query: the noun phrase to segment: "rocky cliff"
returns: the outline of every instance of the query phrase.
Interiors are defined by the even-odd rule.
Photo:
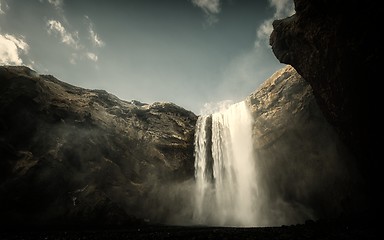
[[[126,102],[102,90],[89,90],[70,85],[48,75],[40,75],[27,67],[0,67],[0,128],[0,205],[2,225],[58,225],[62,226],[113,225],[125,225],[140,224],[146,221],[174,224],[189,224],[193,215],[194,183],[194,129],[197,118],[194,114],[171,103],[144,104],[136,101]],[[354,162],[354,157],[341,140],[334,129],[323,115],[314,97],[312,88],[291,65],[287,65],[269,78],[255,91],[245,99],[251,110],[254,119],[253,130],[255,158],[258,163],[257,177],[260,206],[259,213],[263,215],[260,225],[269,226],[301,223],[309,219],[330,218],[344,214],[359,202],[361,176]]]
[[[126,102],[102,90],[90,90],[69,85],[49,75],[40,75],[26,67],[2,66],[0,73],[0,225],[96,225],[137,224],[143,221],[165,221],[190,203],[189,183],[193,176],[193,134],[197,116],[171,103],[144,104],[136,101]],[[315,0],[311,1],[295,0],[296,14],[288,18],[275,21],[270,41],[274,53],[280,61],[292,65],[281,69],[246,99],[254,116],[255,153],[262,165],[255,180],[261,182],[261,196],[267,200],[263,208],[266,223],[300,222],[307,219],[326,218],[352,213],[376,215],[382,199],[376,194],[380,189],[380,160],[376,145],[378,122],[374,115],[380,94],[373,81],[379,77],[381,44],[376,35],[380,8],[372,2]]]
[[[297,71],[311,86],[317,102],[322,112],[338,133],[341,138],[353,153],[364,180],[361,184],[365,191],[363,196],[365,203],[352,208],[358,210],[363,214],[376,215],[377,208],[381,206],[381,201],[376,192],[380,187],[380,159],[379,146],[375,142],[379,137],[377,135],[378,121],[374,114],[378,107],[380,92],[373,82],[380,76],[380,59],[379,55],[382,50],[380,39],[375,36],[379,28],[382,9],[373,2],[351,1],[343,1],[313,0],[315,1],[294,0],[296,13],[291,17],[273,21],[274,30],[269,39],[274,53],[280,62],[292,65]]]
[[[297,72],[292,66],[288,65],[275,73],[261,85],[259,89],[246,98],[254,117],[254,124],[253,131],[256,161],[258,161],[257,178],[260,187],[259,192],[259,199],[265,203],[262,212],[267,225],[271,223],[277,225],[301,223],[309,219],[313,220],[338,217],[344,214],[351,205],[359,204],[358,197],[362,192],[357,186],[361,178],[352,160],[353,156],[323,115],[312,92],[312,88]]]
[[[191,112],[171,103],[160,103],[146,104],[135,101],[129,102],[121,100],[103,90],[89,90],[67,84],[49,75],[40,75],[26,67],[2,66],[0,70],[0,224],[33,225],[56,224],[61,225],[136,224],[145,219],[154,218],[156,220],[165,219],[171,206],[172,183],[186,181],[192,177],[194,169],[193,148],[194,125],[197,117]],[[166,199],[168,204],[160,203],[158,199]],[[158,185],[169,186],[165,189],[159,190]],[[160,198],[159,194],[165,195]]]

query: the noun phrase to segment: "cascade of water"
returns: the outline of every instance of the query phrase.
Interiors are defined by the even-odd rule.
[[[206,123],[209,116],[202,116],[198,118],[196,126],[195,145],[195,175],[197,190],[196,195],[195,212],[195,216],[199,219],[195,219],[198,221],[202,221],[202,217],[205,209],[203,209],[204,197],[205,192],[209,184],[209,180],[206,172],[207,166],[207,140]]]
[[[257,186],[255,164],[255,159],[253,155],[252,126],[253,119],[245,102],[241,102],[232,105],[225,110],[208,115],[200,116],[197,122],[195,138],[195,167],[196,193],[194,219],[195,223],[204,224],[226,226],[254,226],[256,220]]]

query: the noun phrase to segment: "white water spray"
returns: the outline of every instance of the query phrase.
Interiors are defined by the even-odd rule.
[[[245,102],[241,102],[232,105],[225,110],[209,115],[200,116],[197,122],[195,138],[195,167],[196,193],[194,217],[194,222],[198,224],[225,226],[255,226],[257,217],[257,182],[255,164],[255,159],[253,152],[252,129],[253,119]]]

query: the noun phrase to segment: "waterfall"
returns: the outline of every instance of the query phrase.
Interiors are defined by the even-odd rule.
[[[245,101],[230,105],[227,109],[208,115],[203,115],[199,117],[196,125],[195,142],[195,176],[196,186],[194,214],[193,216],[195,224],[225,226],[255,226],[256,222],[257,202],[257,182],[255,164],[255,159],[253,152],[252,127],[253,120]]]

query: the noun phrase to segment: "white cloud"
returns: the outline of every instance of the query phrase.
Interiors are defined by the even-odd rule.
[[[78,41],[78,32],[71,33],[67,32],[65,28],[59,21],[53,20],[48,20],[47,23],[48,29],[48,33],[50,34],[53,32],[59,35],[62,42],[76,49],[79,48]]]
[[[85,34],[82,31],[79,35],[79,31],[68,31],[72,28],[70,23],[66,19],[63,12],[61,7],[63,3],[63,0],[46,0],[51,4],[58,8],[56,10],[61,10],[59,15],[60,15],[63,21],[55,20],[51,19],[46,21],[47,29],[48,34],[53,34],[60,39],[60,41],[71,48],[76,51],[69,55],[69,63],[74,65],[81,61],[86,60],[94,62],[98,62],[98,55],[95,53],[97,48],[103,47],[105,44],[104,42],[95,31],[93,23],[87,15],[84,16],[85,20],[85,24],[87,31]],[[87,39],[78,37],[88,35]]]
[[[192,0],[192,3],[197,6],[203,9],[203,11],[209,14],[218,14],[220,11],[220,0]]]
[[[98,47],[103,47],[105,44],[98,35],[95,31],[94,28],[93,23],[88,16],[85,16],[85,18],[89,23],[89,33],[90,39],[93,45],[93,46]]]
[[[86,53],[87,58],[95,62],[97,62],[98,58],[98,57],[95,53],[89,52]]]
[[[72,53],[71,56],[70,60],[69,60],[71,64],[75,65],[77,63],[78,55],[76,53]]]
[[[294,10],[294,5],[293,1],[289,0],[268,0],[270,1],[270,5],[276,9],[274,16],[275,19],[279,19],[287,17],[293,15],[295,11]]]
[[[256,43],[255,41],[255,46],[258,47],[263,43],[268,45],[269,43],[269,37],[273,30],[272,23],[274,19],[267,19],[261,24],[257,30],[256,34],[257,38]]]
[[[63,0],[48,0],[48,4],[49,3],[55,7],[57,9],[61,9],[63,4]]]
[[[20,56],[20,54],[27,54],[29,49],[29,46],[25,41],[23,36],[19,37],[12,35],[7,34],[3,35],[0,34],[0,64],[5,65],[19,65],[23,64],[23,62]]]
[[[275,12],[273,17],[264,21],[260,26],[257,31],[256,36],[257,34],[257,39],[255,42],[255,46],[258,47],[262,44],[270,45],[269,44],[269,37],[273,30],[272,22],[276,19],[280,19],[293,15],[295,11],[294,10],[294,5],[292,1],[290,0],[269,0],[270,4],[271,7],[275,8]]]
[[[73,65],[75,65],[79,62],[77,61],[89,60],[93,62],[97,62],[98,61],[98,57],[95,53],[91,52],[74,52],[76,53],[72,53],[69,59],[69,62]]]
[[[9,9],[9,7],[6,1],[4,0],[0,0],[0,15],[5,14],[5,11]]]
[[[221,10],[220,0],[191,0],[194,5],[202,9],[206,15],[208,24],[211,25],[217,22],[218,21],[217,14],[219,14]]]
[[[68,32],[61,22],[56,20],[51,20],[47,21],[47,28],[48,34],[55,34],[59,37],[61,41],[75,50],[76,50],[76,53],[72,53],[69,59],[69,62],[74,65],[78,63],[78,61],[85,60],[89,60],[93,62],[98,62],[98,55],[91,50],[95,50],[95,47],[100,47],[104,46],[104,43],[93,29],[93,24],[86,15],[85,17],[89,22],[89,27],[88,31],[92,46],[89,47],[90,43],[86,44],[81,42],[79,37],[79,33],[77,31],[72,33]]]
[[[61,23],[66,23],[64,24],[69,25],[68,21],[65,15],[63,7],[64,3],[64,0],[39,0],[39,2],[43,4],[47,3],[47,4],[52,6],[55,11],[54,11],[61,20]]]
[[[90,27],[89,31],[91,40],[94,45],[95,46],[100,47],[104,46],[104,42],[100,39],[97,33],[95,33],[95,32],[92,27],[91,29]]]

